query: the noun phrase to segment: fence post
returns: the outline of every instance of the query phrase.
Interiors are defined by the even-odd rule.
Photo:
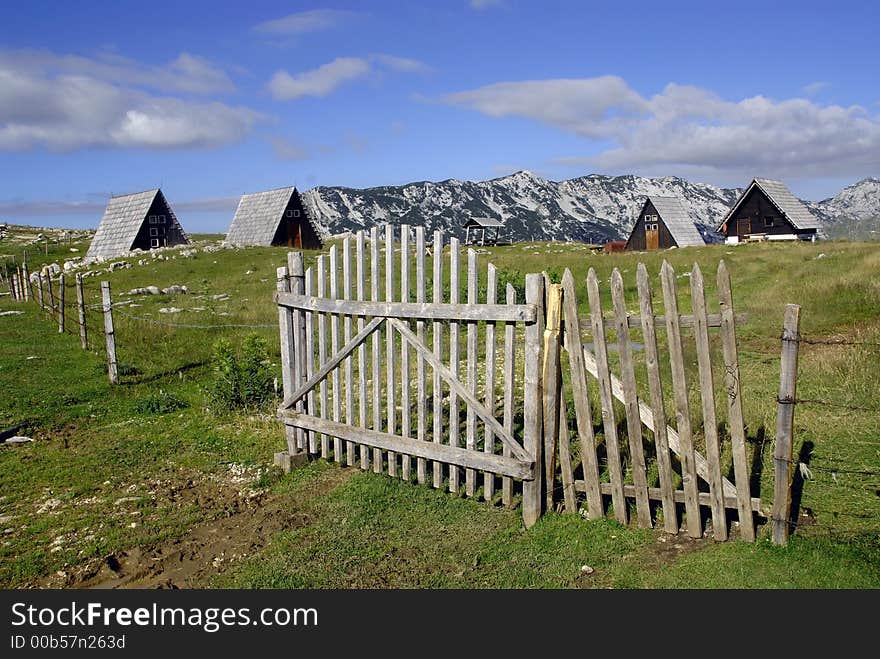
[[[788,304],[785,311],[782,338],[780,384],[778,403],[777,428],[774,455],[774,469],[775,473],[774,498],[771,516],[772,522],[772,542],[777,545],[784,545],[788,543],[791,494],[791,472],[793,452],[793,428],[798,362],[800,311],[800,305]]]
[[[118,384],[118,371],[116,355],[115,336],[112,314],[112,307],[110,285],[109,281],[102,281],[101,284],[103,313],[104,317],[104,328],[106,339],[106,344],[108,364],[108,373],[111,384]]]
[[[524,525],[528,528],[535,524],[541,516],[543,466],[541,372],[541,345],[543,330],[544,306],[544,282],[542,274],[527,274],[526,279],[526,303],[537,305],[536,321],[526,324],[525,337],[524,374],[524,429],[523,436],[524,448],[534,461],[534,479],[523,481],[523,499],[522,504]]]
[[[32,296],[32,292],[28,269],[26,260],[22,263],[21,269],[23,282],[23,287],[24,299],[26,302],[29,301]]]
[[[59,276],[59,301],[58,324],[58,332],[62,334],[65,330],[65,278],[63,272]]]
[[[44,268],[46,276],[46,289],[48,297],[49,305],[51,312],[55,313],[55,301],[53,292],[52,287],[51,276],[51,272],[48,268]]]
[[[86,350],[88,347],[87,334],[85,301],[83,287],[83,280],[81,272],[75,275],[76,292],[77,298],[78,317],[80,336],[82,349]]]
[[[305,315],[300,309],[295,309],[292,316],[292,329],[294,336],[293,351],[294,387],[298,388],[308,380],[306,372],[305,335]],[[288,257],[288,268],[290,272],[291,293],[298,295],[305,295],[305,280],[304,261],[302,252],[289,252]],[[296,447],[298,452],[308,450],[305,431],[297,428]],[[301,413],[305,411],[305,400],[300,400],[295,408]],[[337,461],[341,461],[341,456],[336,456]]]
[[[43,289],[43,274],[41,270],[37,272],[38,277],[37,281],[39,305],[41,310],[45,310],[45,305]]]
[[[13,267],[12,274],[8,277],[10,285],[10,290],[12,297],[14,301],[19,301],[19,295],[17,283],[17,269]]]
[[[556,455],[559,432],[560,384],[560,335],[562,300],[562,285],[550,283],[549,277],[544,277],[546,292],[546,320],[543,335],[542,396],[543,416],[544,465],[546,504],[547,510],[552,510],[554,505],[554,489],[556,465]]]

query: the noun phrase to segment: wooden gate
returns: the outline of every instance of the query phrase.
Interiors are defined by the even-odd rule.
[[[276,302],[279,306],[284,394],[278,413],[287,430],[288,449],[278,460],[295,461],[310,454],[365,469],[460,493],[463,469],[463,495],[503,500],[509,506],[521,497],[524,522],[530,527],[541,515],[540,361],[543,320],[543,278],[540,274],[526,276],[525,303],[518,303],[513,285],[507,284],[503,300],[498,300],[498,272],[490,263],[479,278],[477,253],[468,249],[464,281],[460,275],[460,244],[455,237],[444,248],[442,232],[435,232],[431,246],[426,245],[424,228],[416,227],[414,246],[409,226],[401,226],[399,240],[395,240],[394,227],[387,225],[382,243],[377,228],[342,239],[341,250],[334,244],[328,256],[320,255],[314,268],[304,269],[302,253],[290,253],[288,267],[279,269]],[[462,329],[467,343],[462,350]]]
[[[751,541],[755,538],[754,513],[761,513],[761,501],[751,496],[740,387],[740,379],[729,273],[722,261],[717,274],[720,313],[708,313],[703,277],[697,264],[684,276],[690,279],[692,315],[680,314],[676,274],[665,261],[660,274],[665,315],[655,315],[653,295],[646,268],[639,263],[637,277],[638,314],[628,314],[621,273],[615,268],[609,283],[613,310],[607,318],[603,312],[598,278],[591,267],[586,283],[590,319],[580,321],[574,279],[567,269],[559,285],[549,285],[544,367],[544,444],[547,483],[555,483],[557,455],[565,510],[577,511],[579,493],[585,496],[583,511],[588,518],[603,517],[609,498],[615,519],[626,525],[633,500],[638,526],[652,527],[659,512],[666,532],[679,532],[679,504],[683,504],[688,536],[703,536],[702,508],[710,509],[714,539],[728,539],[728,509],[737,511],[740,538]],[[709,329],[719,327],[727,417],[726,438],[719,437]],[[560,345],[567,354],[567,376],[574,405],[574,437],[570,437],[569,422],[565,412]],[[588,381],[596,381],[602,425],[594,429]],[[639,330],[645,365],[637,364],[632,331]],[[693,406],[687,379],[698,384],[699,402]],[[546,489],[547,508],[554,507],[554,486]],[[564,329],[553,327],[554,307],[558,308]],[[728,465],[736,480],[732,482],[723,475]],[[589,345],[582,339],[582,331],[592,337]],[[570,441],[576,441],[578,451],[572,451]],[[692,329],[692,336],[686,336],[682,328]],[[622,415],[614,402],[623,403]],[[665,331],[666,342],[657,338]],[[621,415],[626,423],[617,426]],[[616,342],[607,341],[612,332]]]

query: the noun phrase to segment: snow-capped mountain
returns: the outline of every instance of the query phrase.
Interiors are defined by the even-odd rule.
[[[627,236],[647,195],[677,196],[693,220],[707,230],[717,226],[741,193],[741,189],[727,189],[674,177],[648,178],[632,175],[616,176],[590,175],[558,182],[543,179],[526,170],[508,176],[479,182],[451,179],[440,182],[417,182],[404,185],[358,189],[339,187],[317,187],[303,193],[303,199],[325,233],[331,235],[385,223],[423,225],[429,233],[438,228],[459,233],[464,222],[471,217],[492,217],[505,222],[504,237],[511,240],[571,240],[598,243]],[[830,199],[817,203],[807,202],[823,224],[833,224],[838,218],[878,213],[878,179],[865,179]]]

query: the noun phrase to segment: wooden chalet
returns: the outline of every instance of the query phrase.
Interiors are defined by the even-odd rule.
[[[109,201],[103,217],[86,254],[87,258],[113,258],[121,256],[135,249],[147,250],[162,247],[189,244],[189,240],[172,209],[160,189],[154,189],[148,191],[112,197]]]
[[[226,242],[233,245],[250,246],[284,246],[305,249],[323,249],[323,241],[295,186],[278,189],[242,195],[234,217],[227,233]]]
[[[768,240],[816,240],[819,225],[817,219],[800,200],[795,197],[783,183],[769,179],[755,178],[747,187],[718,228],[730,245],[743,241]]]
[[[701,246],[706,243],[696,226],[676,197],[651,195],[645,201],[625,246],[625,250],[654,250],[674,247]]]
[[[463,226],[466,230],[465,245],[475,244],[484,245],[495,245],[499,244],[500,232],[504,227],[504,223],[494,218],[484,217],[469,218]],[[473,238],[470,236],[473,231]]]

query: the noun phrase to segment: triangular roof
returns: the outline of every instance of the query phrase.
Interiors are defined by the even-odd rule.
[[[651,202],[669,232],[679,247],[692,246],[701,246],[705,243],[693,220],[689,216],[677,197],[652,195],[646,200]]]
[[[800,230],[819,229],[819,224],[816,218],[798,198],[794,196],[782,182],[774,180],[761,178],[754,178],[719,225],[719,229],[734,215],[753,188],[757,187],[795,228]]]
[[[242,195],[226,237],[226,242],[237,245],[270,246],[292,196],[299,193],[295,186],[291,186],[267,191]],[[309,222],[317,235],[319,235],[303,203],[304,219]]]
[[[475,226],[487,228],[494,227],[504,227],[504,223],[496,218],[486,217],[474,217],[467,220],[463,226]]]
[[[111,197],[108,203],[103,217],[87,252],[86,257],[96,257],[113,258],[129,252],[148,213],[155,199],[160,196],[171,214],[171,222],[178,223],[170,206],[159,188],[146,191]]]

